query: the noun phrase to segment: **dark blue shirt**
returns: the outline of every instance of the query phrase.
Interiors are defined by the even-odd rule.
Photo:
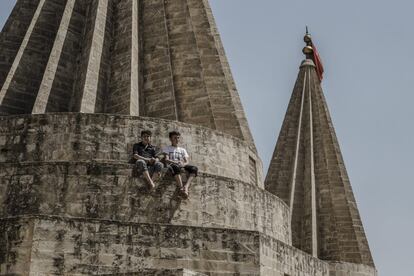
[[[156,156],[156,147],[150,144],[145,145],[141,142],[140,142],[133,145],[133,154],[137,154],[142,157],[147,158],[155,158]]]

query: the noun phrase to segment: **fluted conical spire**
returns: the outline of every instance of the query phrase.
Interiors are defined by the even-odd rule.
[[[299,73],[265,181],[265,189],[283,199],[291,207],[292,235],[293,245],[319,258],[327,260],[349,262],[374,266],[372,258],[341,153],[314,63],[311,57],[312,46],[308,45],[304,50],[308,58],[302,62]]]
[[[107,113],[156,117],[185,122],[223,131],[254,144],[213,18],[212,13],[207,0],[93,0],[89,1],[81,0],[18,0],[16,5],[0,36],[0,115],[58,112]]]

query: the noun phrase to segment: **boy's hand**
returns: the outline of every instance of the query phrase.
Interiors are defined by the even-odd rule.
[[[135,159],[139,159],[139,155],[138,154],[134,154],[133,156]]]

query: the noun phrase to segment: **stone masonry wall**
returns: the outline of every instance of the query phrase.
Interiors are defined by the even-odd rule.
[[[88,70],[88,66],[90,53],[93,49],[93,39],[94,27],[97,19],[98,5],[98,0],[90,0],[88,2],[85,19],[84,26],[82,26],[82,35],[80,40],[81,46],[81,51],[79,52],[76,71],[74,73],[76,74],[74,86],[73,94],[72,98],[68,99],[70,106],[70,111],[78,112],[81,107],[82,96],[83,92],[86,82],[86,71]],[[98,96],[97,102],[102,105]]]
[[[246,142],[219,132],[182,123],[148,118],[100,114],[61,114],[52,114],[0,117],[0,275],[36,273],[53,275],[70,274],[90,275],[115,274],[125,272],[138,273],[147,269],[170,270],[185,268],[210,275],[319,276],[363,276],[376,275],[375,269],[346,263],[332,264],[319,260],[291,246],[289,211],[284,202],[256,185],[248,183],[250,178],[248,164],[260,161]],[[167,174],[154,193],[148,194],[143,179],[131,177],[132,165],[127,164],[130,149],[143,129],[152,129],[156,144],[167,144],[167,132],[177,128],[184,136],[184,144],[189,150],[193,163],[202,169],[191,188],[189,201],[181,201],[177,198],[173,179]],[[212,245],[209,237],[214,237]]]
[[[88,221],[76,219],[43,218],[12,220],[0,220],[0,224],[4,228],[14,227],[17,221],[21,226],[20,231],[31,234],[13,237],[12,247],[0,247],[0,260],[9,259],[9,267],[1,266],[0,275],[9,275],[15,273],[29,273],[43,275],[61,275],[65,274],[88,275],[112,274],[138,271],[142,269],[179,269],[184,268],[200,272],[208,272],[208,275],[259,275],[259,253],[260,241],[258,233],[221,229],[149,224],[122,224],[106,221]],[[32,253],[30,257],[30,269],[21,267],[13,260],[19,260],[18,252],[23,252],[20,247],[33,240]],[[11,251],[17,259],[10,260]],[[2,238],[9,239],[8,234],[3,233]]]
[[[178,130],[182,133],[183,145],[189,151],[191,163],[197,165],[202,172],[235,179],[247,182],[250,178],[249,157],[256,161],[257,185],[263,187],[263,175],[261,161],[249,144],[231,136],[202,127],[198,127],[187,124],[156,119],[98,114],[64,114],[60,113],[30,116],[0,117],[0,162],[46,161],[97,160],[104,160],[125,161],[129,160],[133,143],[139,142],[140,132],[145,129],[150,129],[153,133],[153,145],[169,145],[168,132],[174,130]]]
[[[22,22],[17,31],[9,30],[10,24],[6,24],[6,34],[2,34],[0,40],[4,42],[5,50],[0,53],[0,85],[3,86],[3,79],[8,75],[0,94],[0,115],[60,112],[103,113],[147,116],[175,120],[218,130],[247,142],[254,149],[254,143],[229,68],[208,2],[204,0],[144,0],[140,1],[124,0],[38,0],[35,13],[34,6],[20,0],[10,21]],[[18,38],[9,41],[7,35],[15,32]],[[31,17],[30,25],[28,20],[19,20],[22,15]],[[18,54],[9,45],[10,41],[19,49]]]
[[[378,274],[375,268],[366,265],[342,262],[330,262],[329,271],[330,269],[330,276],[350,276],[348,275],[355,276],[377,276]]]
[[[7,275],[11,271],[16,275],[24,275],[30,268],[30,256],[32,251],[33,239],[33,221],[27,220],[11,219],[5,220],[0,217],[0,275]]]
[[[39,163],[25,162],[18,164],[14,163],[0,164],[0,217],[11,217],[23,215],[39,214],[69,217],[95,218],[128,222],[153,223],[169,223],[177,225],[185,225],[209,227],[218,227],[259,231],[290,245],[290,234],[289,211],[286,205],[276,197],[250,184],[227,178],[219,177],[202,173],[195,179],[190,191],[190,199],[182,202],[176,193],[174,178],[166,175],[154,193],[148,193],[144,179],[131,177],[132,165],[117,163],[87,162],[45,162]]]
[[[141,20],[140,29],[142,41],[141,50],[143,84],[142,85],[142,100],[144,108],[140,111],[146,116],[174,120],[178,120],[177,108],[176,104],[174,84],[172,72],[171,53],[169,45],[169,38],[167,26],[167,22],[164,0],[142,0],[140,3],[140,10]]]
[[[132,51],[133,51],[132,44],[133,38],[138,44],[138,38],[134,38],[133,37],[133,20],[137,21],[137,18],[133,18],[132,5],[132,0],[120,0],[115,7],[113,33],[113,41],[111,57],[112,61],[111,68],[111,77],[109,93],[107,93],[108,100],[105,113],[130,114],[131,89],[132,76],[131,71],[133,66],[137,66],[137,61],[133,64],[131,59]],[[136,111],[138,115],[138,108]]]
[[[261,275],[282,276],[290,275],[293,276],[303,276],[307,275],[318,276],[329,276],[329,265],[319,259],[315,258],[296,248],[292,247],[266,236],[261,236]]]
[[[253,276],[282,276],[286,275],[305,276],[328,276],[328,264],[280,242],[255,232],[224,229],[148,224],[122,224],[109,221],[100,221],[76,219],[60,219],[42,216],[38,217],[4,220],[0,220],[0,224],[5,229],[17,224],[21,225],[20,231],[31,235],[14,235],[12,246],[0,248],[0,260],[8,259],[12,251],[18,259],[21,246],[33,239],[30,272],[51,275],[73,274],[82,275],[100,275],[133,272],[145,269],[177,269],[184,268],[214,276],[246,275]],[[18,267],[17,262],[11,262],[9,266],[1,268],[0,275],[11,274],[28,268]],[[268,269],[269,263],[268,256],[274,257],[271,261],[278,265],[276,270]]]

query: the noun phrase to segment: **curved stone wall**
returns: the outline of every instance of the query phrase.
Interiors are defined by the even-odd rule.
[[[342,262],[330,262],[329,264],[329,268],[330,274],[328,275],[337,276],[377,276],[378,274],[375,268],[367,265],[350,263]]]
[[[180,225],[248,230],[252,230],[266,234],[287,244],[291,244],[289,214],[288,206],[280,199],[262,189],[238,180],[201,173],[195,180],[191,187],[189,200],[182,201],[177,197],[174,179],[167,174],[154,193],[146,192],[144,179],[131,177],[132,165],[115,162],[66,162],[32,162],[0,164],[0,217],[12,217],[26,215],[48,215],[62,217],[75,217],[91,219],[101,219],[113,221],[143,223],[163,223]]]
[[[49,161],[67,161],[104,160],[127,161],[130,157],[130,152],[134,143],[138,141],[142,130],[149,129],[153,132],[153,144],[161,146],[169,144],[168,133],[172,130],[178,130],[182,135],[182,146],[188,149],[192,163],[198,166],[201,171],[209,174],[232,178],[246,182],[256,182],[259,187],[263,188],[263,176],[262,163],[255,150],[242,140],[226,134],[206,128],[174,121],[151,118],[101,114],[57,113],[51,114],[7,116],[0,117],[0,162]]]
[[[377,276],[375,268],[347,263],[330,263],[313,257],[306,253],[258,232],[206,227],[195,227],[180,225],[132,223],[124,223],[102,220],[71,218],[60,218],[49,216],[25,216],[18,218],[0,219],[0,265],[3,260],[10,260],[7,266],[0,266],[0,275],[125,275],[146,275],[142,271],[151,270],[175,270],[184,268],[214,276],[234,275],[254,276]],[[26,254],[28,248],[35,254]],[[161,275],[179,275],[174,273]]]

